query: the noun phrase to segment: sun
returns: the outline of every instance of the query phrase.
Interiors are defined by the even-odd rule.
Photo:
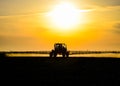
[[[51,12],[50,11],[48,15],[50,16],[50,19],[52,23],[57,29],[58,30],[65,31],[72,30],[79,22],[79,15],[78,11],[73,4],[67,3],[62,3],[56,6],[55,7]]]

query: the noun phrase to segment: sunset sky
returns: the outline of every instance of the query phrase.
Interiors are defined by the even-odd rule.
[[[2,51],[6,50],[10,51],[19,50],[51,50],[53,47],[54,43],[60,42],[68,44],[67,45],[69,50],[120,50],[120,0],[0,0],[0,50]]]

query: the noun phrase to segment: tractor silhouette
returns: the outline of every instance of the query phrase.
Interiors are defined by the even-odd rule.
[[[69,57],[69,51],[67,51],[67,47],[65,43],[56,43],[54,44],[54,48],[50,53],[50,57],[57,57],[57,55],[62,55],[62,57]]]

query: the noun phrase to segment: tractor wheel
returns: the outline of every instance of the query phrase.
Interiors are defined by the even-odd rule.
[[[50,55],[51,58],[53,55],[53,53],[51,51],[49,55]]]
[[[65,57],[65,53],[63,53],[62,56]]]
[[[69,52],[67,52],[66,55],[66,57],[69,57]]]
[[[53,49],[50,53],[50,57],[54,57],[54,51]]]
[[[54,52],[54,57],[58,56],[56,55],[58,54]]]
[[[67,55],[66,53],[66,57],[69,57],[68,53]]]

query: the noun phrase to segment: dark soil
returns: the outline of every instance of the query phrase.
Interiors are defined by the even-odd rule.
[[[120,59],[118,58],[101,58],[83,57],[77,57],[64,58],[58,57],[54,58],[46,57],[9,57],[1,56],[2,59],[0,60],[1,72],[1,77],[2,83],[4,80],[7,84],[9,80],[12,84],[16,82],[19,83],[26,82],[30,84],[34,82],[32,81],[36,81],[33,83],[36,84],[36,83],[40,86],[53,85],[53,84],[57,86],[58,85],[67,85],[78,86],[82,85],[86,86],[110,86],[108,85],[117,86],[120,82]]]

